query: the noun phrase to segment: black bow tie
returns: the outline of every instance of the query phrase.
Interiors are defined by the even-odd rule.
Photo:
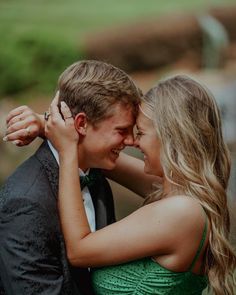
[[[87,187],[91,187],[95,182],[97,178],[97,173],[94,171],[90,171],[90,173],[89,174],[84,176],[80,176],[80,180],[81,190],[83,190],[83,188],[87,186]]]

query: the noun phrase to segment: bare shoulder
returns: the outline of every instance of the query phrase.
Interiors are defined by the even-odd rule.
[[[198,216],[204,216],[203,209],[199,201],[191,197],[184,195],[178,195],[169,197],[163,199],[158,202],[158,206],[160,206],[160,208],[165,209],[169,211],[173,214],[173,217],[180,218],[184,218],[188,217],[194,219]]]
[[[188,234],[192,235],[196,235],[198,232],[200,236],[205,225],[206,216],[202,207],[199,202],[195,199],[191,197],[184,195],[179,195],[177,196],[173,196],[166,198],[153,203],[153,212],[158,218],[162,220],[165,225],[166,230],[172,234],[180,236]]]
[[[198,200],[195,199],[188,196],[181,195],[177,196],[172,196],[153,203],[152,207],[153,213],[159,221],[159,224],[153,223],[155,226],[155,231],[158,231],[158,226],[161,225],[162,237],[161,235],[164,252],[158,251],[154,257],[158,263],[174,271],[186,271],[190,265],[196,253],[203,235],[204,228],[206,220],[206,215]],[[207,239],[205,244],[207,244]]]

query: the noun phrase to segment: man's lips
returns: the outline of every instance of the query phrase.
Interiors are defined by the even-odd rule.
[[[119,156],[119,154],[123,149],[124,148],[120,149],[112,149],[112,152],[118,156]]]

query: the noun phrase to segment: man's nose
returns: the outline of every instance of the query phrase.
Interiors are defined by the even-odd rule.
[[[131,134],[132,133],[128,134],[124,140],[124,144],[127,146],[133,146],[134,142],[134,138],[133,133]]]

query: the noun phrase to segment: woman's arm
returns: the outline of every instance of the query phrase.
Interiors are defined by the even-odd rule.
[[[158,182],[162,182],[162,179],[160,177],[153,175],[149,175],[144,172],[144,162],[141,160],[132,156],[126,154],[122,152],[116,162],[116,167],[112,170],[104,170],[105,176],[129,189],[139,195],[145,198],[149,194],[153,191],[153,183]]]
[[[67,256],[71,264],[75,266],[86,267],[95,267],[109,265],[118,264],[145,257],[164,254],[168,254],[174,252],[176,244],[175,235],[171,236],[167,233],[174,228],[169,224],[164,222],[163,209],[161,205],[158,211],[156,206],[148,205],[138,210],[124,219],[93,233],[90,230],[82,198],[78,174],[78,165],[76,165],[78,160],[76,148],[71,147],[71,143],[69,148],[65,154],[60,153],[59,194],[59,208],[61,223],[66,245]]]

